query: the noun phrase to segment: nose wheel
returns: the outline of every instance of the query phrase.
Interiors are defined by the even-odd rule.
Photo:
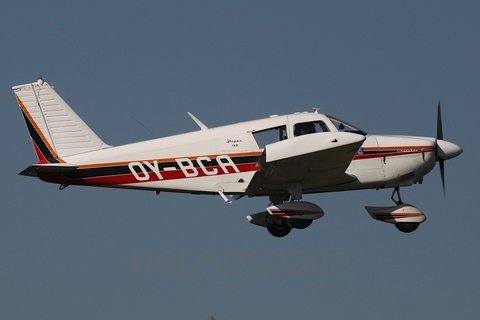
[[[418,228],[419,224],[418,222],[397,222],[396,224],[395,222],[395,227],[402,232],[407,233],[413,232],[414,231]]]
[[[409,233],[414,231],[418,228],[420,223],[416,222],[395,222],[395,227],[400,231],[405,233]],[[392,193],[391,200],[397,205],[402,205],[403,203],[400,193],[400,189],[399,187],[395,187]],[[396,194],[396,199],[395,197]]]
[[[405,233],[409,233],[414,231],[418,228],[420,224],[426,220],[426,217],[421,210],[412,205],[403,202],[401,198],[399,187],[395,187],[392,194],[391,199],[395,204],[395,206],[385,207],[376,207],[366,206],[365,208],[369,213],[373,219],[395,225],[398,230]]]

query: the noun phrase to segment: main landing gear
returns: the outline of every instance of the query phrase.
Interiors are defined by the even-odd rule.
[[[311,219],[299,219],[289,218],[291,219],[283,218],[277,218],[269,225],[267,227],[268,232],[272,235],[276,237],[283,237],[289,234],[292,228],[299,229],[304,229],[308,227],[312,224],[313,220]]]
[[[254,214],[246,217],[250,223],[265,227],[266,227],[270,234],[276,237],[283,237],[289,234],[292,229],[304,229],[311,225],[312,221],[321,217],[324,215],[323,210],[315,204],[303,201],[291,201],[269,206],[265,211]]]
[[[292,228],[292,227],[289,226],[285,220],[286,219],[279,219],[278,221],[268,226],[267,227],[268,232],[272,235],[276,237],[283,237],[289,234]]]
[[[365,206],[366,209],[372,217],[374,219],[385,222],[395,224],[396,228],[401,231],[407,233],[415,231],[421,223],[426,220],[426,216],[419,209],[412,205],[403,203],[401,199],[399,187],[395,187],[391,197],[392,201],[397,205],[390,207],[375,207]]]
[[[263,211],[252,215],[246,216],[249,222],[266,228],[270,234],[276,237],[283,237],[289,234],[292,229],[304,229],[310,226],[313,220],[320,218],[324,215],[323,210],[315,204],[297,199],[289,202],[271,198],[272,204]],[[412,205],[404,203],[401,198],[399,186],[393,189],[391,198],[396,206],[384,207],[365,207],[373,219],[388,223],[394,224],[398,230],[405,233],[409,233],[414,231],[427,219],[421,210]]]

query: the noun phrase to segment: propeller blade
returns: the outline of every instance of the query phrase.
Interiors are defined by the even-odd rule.
[[[445,160],[441,157],[439,155],[439,151],[438,140],[443,140],[443,128],[441,114],[441,110],[440,101],[438,102],[437,117],[437,135],[435,141],[435,154],[437,162],[439,162],[439,163],[442,185],[444,197],[445,197],[445,177],[444,162]]]
[[[443,129],[442,124],[441,111],[440,100],[438,103],[437,120],[437,134],[436,138],[439,140],[443,140]]]
[[[443,159],[438,161],[439,163],[442,184],[444,197],[445,197],[445,182],[444,165],[444,161]]]

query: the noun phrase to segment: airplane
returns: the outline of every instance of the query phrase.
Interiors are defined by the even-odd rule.
[[[410,136],[382,135],[370,134],[338,118],[322,114],[318,110],[284,115],[273,115],[267,118],[210,128],[189,112],[190,116],[199,127],[197,131],[118,146],[111,146],[103,142],[67,104],[46,81],[41,78],[37,81],[12,87],[29,133],[38,162],[18,173],[59,185],[60,190],[73,185],[119,188],[181,193],[218,195],[227,203],[246,197],[268,196],[270,203],[264,211],[246,216],[250,223],[267,228],[268,232],[275,237],[284,237],[293,229],[305,229],[325,214],[317,204],[301,200],[303,194],[368,189],[393,188],[391,199],[395,205],[387,207],[364,207],[373,219],[395,225],[399,231],[410,233],[426,220],[425,214],[415,206],[402,202],[400,188],[422,183],[424,177],[439,163],[443,189],[445,193],[444,162],[461,154],[462,148],[443,139],[440,101],[437,112],[437,138]]]

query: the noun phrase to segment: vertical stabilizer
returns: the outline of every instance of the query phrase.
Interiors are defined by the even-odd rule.
[[[37,82],[11,87],[15,94],[34,146],[34,148],[40,163],[50,163],[63,162],[61,158],[73,155],[97,150],[109,147],[109,145],[105,144],[85,123],[54,90],[52,86],[40,79]]]

